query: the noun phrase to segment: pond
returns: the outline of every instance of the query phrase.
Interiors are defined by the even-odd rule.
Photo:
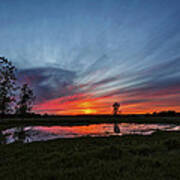
[[[167,131],[178,131],[180,130],[180,126],[167,124],[140,124],[128,123],[110,124],[106,123],[108,124],[92,124],[88,125],[68,126],[34,126],[20,127],[16,127],[4,130],[0,132],[0,143],[3,144],[7,144],[12,143],[17,141],[20,142],[27,143],[37,141],[44,141],[61,138],[75,138],[88,136],[93,137],[100,137],[115,136],[113,135],[119,136],[131,134],[149,135],[153,133],[158,130]]]

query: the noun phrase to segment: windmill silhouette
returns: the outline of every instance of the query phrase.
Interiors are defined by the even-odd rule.
[[[120,106],[120,103],[115,102],[113,105],[113,114],[116,115],[118,114]]]

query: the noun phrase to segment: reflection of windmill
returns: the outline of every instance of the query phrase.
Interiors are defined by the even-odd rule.
[[[120,129],[117,123],[115,123],[114,126],[114,133],[120,133]]]

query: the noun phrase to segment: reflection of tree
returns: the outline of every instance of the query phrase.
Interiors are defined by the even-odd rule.
[[[15,141],[20,142],[24,142],[27,136],[26,131],[25,133],[24,127],[18,127],[14,133],[13,137]]]
[[[6,143],[6,139],[4,135],[3,136],[2,131],[0,131],[0,144],[5,144]]]

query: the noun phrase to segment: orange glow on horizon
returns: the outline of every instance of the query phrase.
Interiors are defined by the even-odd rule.
[[[88,115],[93,114],[91,115],[100,114],[112,114],[113,111],[112,104],[117,101],[121,104],[120,110],[122,114],[143,114],[164,111],[173,110],[179,112],[180,110],[180,106],[176,105],[176,96],[171,95],[169,96],[163,96],[163,95],[158,98],[155,96],[146,96],[146,101],[139,101],[140,98],[140,100],[145,97],[141,96],[143,95],[134,97],[127,95],[129,94],[124,94],[121,96],[108,96],[96,97],[96,96],[92,94],[80,93],[82,94],[78,94],[71,96],[61,97],[56,99],[50,100],[37,105],[35,105],[33,110],[38,113],[43,114],[48,113],[46,114],[67,115]]]
[[[44,114],[44,113],[60,115],[88,115],[93,114],[91,115],[100,114],[112,114],[112,109],[111,104],[105,107],[94,106],[93,108],[81,108],[75,105],[79,103],[76,103],[72,105],[71,103],[64,104],[57,106],[56,103],[53,107],[51,104],[51,108],[47,108],[48,103],[46,104],[42,104],[37,106],[34,110],[39,113]],[[169,107],[158,107],[152,106],[152,108],[150,104],[145,105],[146,104],[143,104],[132,107],[134,106],[127,106],[125,105],[120,108],[121,113],[124,114],[141,114],[157,112],[163,111],[174,110],[178,112],[180,110],[179,106]],[[141,106],[143,107],[144,105],[144,107],[142,110]]]
[[[96,110],[89,109],[85,109],[83,110],[85,114],[96,114]]]

